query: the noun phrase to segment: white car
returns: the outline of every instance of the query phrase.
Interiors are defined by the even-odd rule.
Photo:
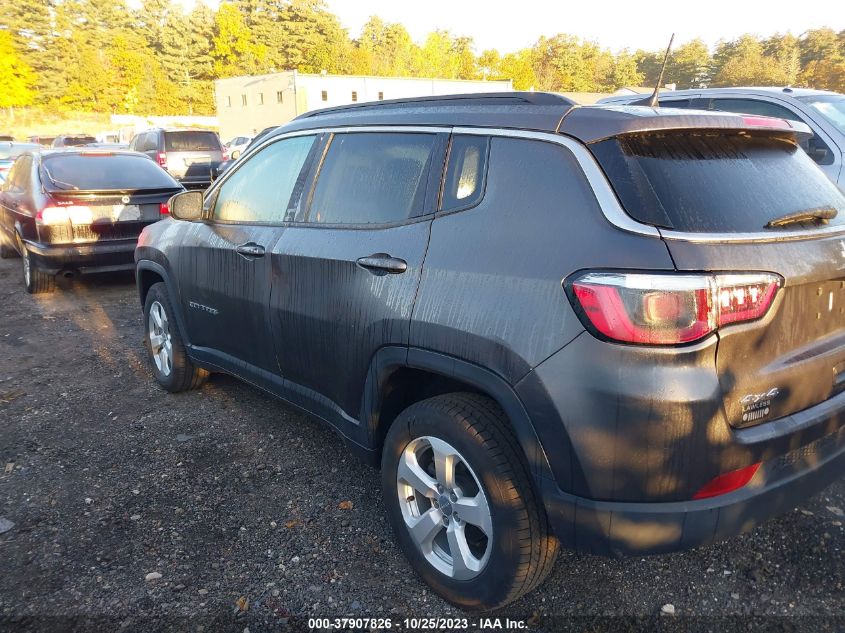
[[[228,150],[229,156],[232,160],[238,157],[252,140],[254,138],[250,136],[239,136],[233,138],[224,145]]]

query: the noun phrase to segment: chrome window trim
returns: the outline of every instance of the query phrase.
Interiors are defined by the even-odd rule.
[[[845,234],[845,226],[832,226],[810,231],[757,232],[741,233],[694,233],[662,229],[636,221],[625,212],[602,169],[585,145],[571,137],[554,133],[504,128],[462,127],[443,125],[364,125],[339,127],[317,127],[275,135],[263,141],[238,159],[244,161],[271,143],[295,136],[360,132],[394,132],[466,134],[539,140],[558,144],[569,150],[581,167],[607,221],[618,229],[631,233],[670,240],[697,243],[741,243],[774,242],[814,239]],[[237,170],[229,170],[206,190],[206,195],[211,195]]]

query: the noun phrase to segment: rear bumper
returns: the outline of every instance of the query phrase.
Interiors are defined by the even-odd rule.
[[[702,500],[655,503],[607,502],[582,498],[562,492],[553,481],[543,479],[542,494],[552,526],[564,545],[579,551],[607,555],[642,555],[684,550],[722,540],[750,530],[769,518],[789,511],[845,475],[845,427],[763,464],[749,484],[729,494]]]
[[[47,273],[54,274],[64,270],[72,270],[82,273],[134,270],[134,252],[137,242],[137,238],[132,239],[82,244],[47,244],[27,241],[26,246],[35,267]]]

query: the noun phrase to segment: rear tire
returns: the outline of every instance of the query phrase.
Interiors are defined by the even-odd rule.
[[[535,493],[524,455],[504,412],[493,400],[479,394],[455,393],[430,398],[410,406],[398,416],[387,433],[382,459],[382,486],[389,519],[401,547],[416,572],[444,599],[466,610],[483,611],[500,608],[534,589],[550,574],[560,545],[549,529],[544,507]]]
[[[16,240],[19,252],[22,260],[23,278],[25,289],[30,294],[36,294],[49,293],[55,291],[55,276],[38,269],[32,259],[31,255],[22,240],[20,235],[16,235]]]
[[[151,286],[146,297],[144,310],[145,330],[144,342],[155,378],[161,387],[170,392],[179,392],[197,388],[207,379],[209,372],[195,366],[187,354],[173,309],[169,299],[166,286],[162,281]]]

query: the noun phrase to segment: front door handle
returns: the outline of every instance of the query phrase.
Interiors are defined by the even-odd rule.
[[[237,253],[246,257],[263,257],[265,254],[265,249],[263,246],[250,242],[237,246],[235,250]]]
[[[393,257],[385,253],[376,253],[371,255],[357,259],[357,264],[363,268],[373,271],[381,271],[394,274],[404,273],[407,269],[407,263],[402,259]]]

